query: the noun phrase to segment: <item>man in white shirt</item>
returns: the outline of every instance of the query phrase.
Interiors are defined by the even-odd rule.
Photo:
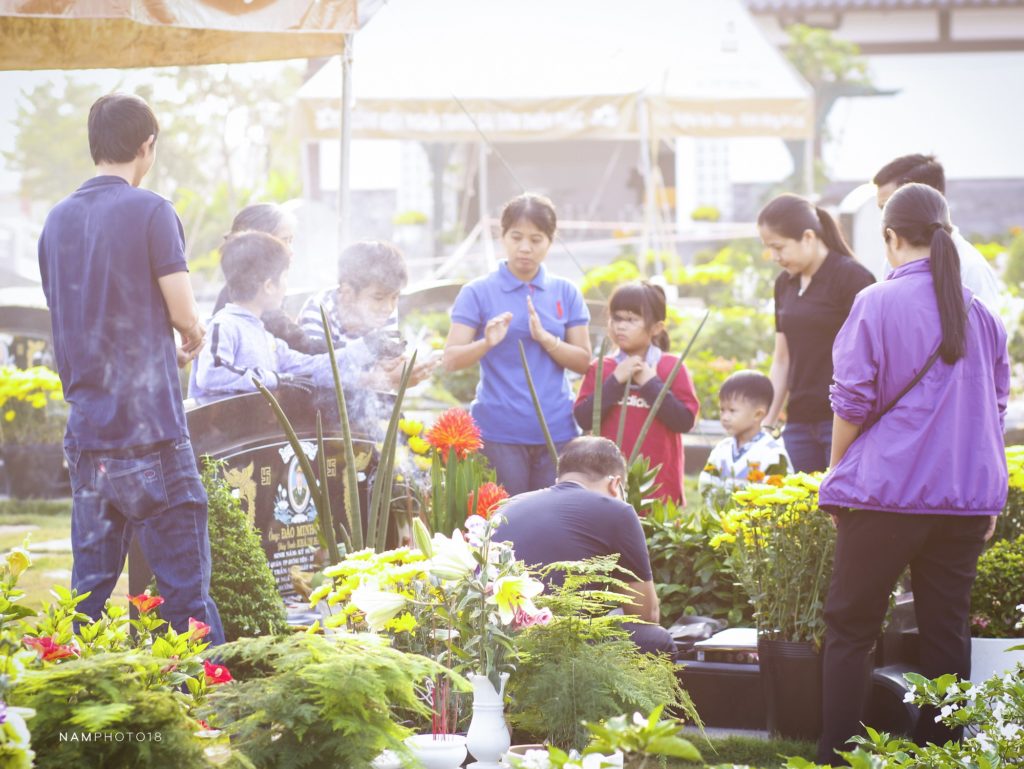
[[[876,185],[878,205],[881,209],[894,192],[904,184],[916,182],[928,185],[945,195],[945,178],[943,166],[932,155],[911,154],[894,159],[877,172],[872,181]],[[962,283],[993,311],[997,308],[1001,288],[999,280],[992,268],[976,248],[966,240],[954,225],[952,235],[960,258]]]

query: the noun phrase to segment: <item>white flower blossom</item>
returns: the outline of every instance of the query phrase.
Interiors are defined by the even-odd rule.
[[[907,691],[904,696],[903,701],[905,703],[914,703],[915,695],[913,691]]]
[[[985,732],[979,732],[975,738],[982,751],[986,752],[992,752],[994,748],[994,744]]]
[[[1021,725],[1014,723],[1005,723],[999,728],[1000,735],[1005,739],[1009,740],[1015,738],[1017,734],[1021,731]]]
[[[951,705],[944,705],[941,709],[939,714],[934,719],[935,722],[938,723],[943,719],[951,715],[954,711],[955,707]]]

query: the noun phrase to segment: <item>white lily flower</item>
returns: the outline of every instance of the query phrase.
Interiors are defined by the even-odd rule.
[[[365,615],[366,621],[371,630],[378,631],[382,629],[387,622],[395,617],[405,606],[407,602],[406,598],[395,593],[382,591],[372,586],[362,585],[352,593],[351,603]]]
[[[475,571],[477,564],[472,548],[465,540],[460,530],[456,530],[450,538],[435,532],[432,542],[433,556],[428,562],[427,570],[430,574],[446,580],[459,580],[471,574]]]
[[[512,622],[515,615],[515,610],[519,608],[532,615],[536,613],[537,609],[531,599],[543,592],[544,584],[524,574],[499,577],[493,584],[493,590],[486,600],[490,604],[496,604],[501,624],[506,625]]]

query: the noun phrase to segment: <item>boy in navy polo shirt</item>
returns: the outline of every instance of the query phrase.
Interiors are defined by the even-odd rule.
[[[40,237],[38,253],[43,287],[50,309],[56,362],[70,411],[64,445],[72,480],[72,588],[89,595],[78,608],[93,618],[99,617],[121,573],[132,536],[136,535],[165,600],[163,615],[177,632],[187,632],[190,616],[210,625],[210,642],[224,642],[219,612],[209,595],[210,563],[206,496],[195,461],[183,409],[177,368],[196,356],[206,333],[199,319],[187,273],[182,226],[169,201],[138,186],[154,162],[158,124],[149,106],[135,95],[113,94],[100,98],[90,109],[88,127],[90,150],[98,173],[50,211]],[[181,347],[175,347],[174,330],[181,337]]]

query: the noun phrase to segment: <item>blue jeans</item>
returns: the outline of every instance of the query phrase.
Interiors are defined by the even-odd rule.
[[[79,606],[79,610],[95,619],[99,617],[122,571],[133,534],[137,536],[142,551],[154,573],[161,596],[166,600],[159,612],[177,632],[187,632],[189,616],[206,623],[212,628],[207,638],[213,644],[224,643],[224,634],[218,611],[209,594],[211,563],[207,516],[207,497],[198,472],[190,440],[186,439],[126,449],[82,451],[71,445],[65,446],[72,485],[72,542],[73,558],[72,587],[80,593],[92,593]]]
[[[813,472],[826,470],[830,462],[833,421],[830,419],[826,421],[815,422],[787,423],[782,436],[786,450],[796,471],[801,472]]]
[[[503,486],[511,497],[529,491],[546,488],[554,484],[556,477],[556,468],[551,459],[546,444],[530,445],[503,443],[485,440],[482,452],[487,458],[496,472],[497,482]],[[556,449],[559,453],[567,442],[556,444]]]

